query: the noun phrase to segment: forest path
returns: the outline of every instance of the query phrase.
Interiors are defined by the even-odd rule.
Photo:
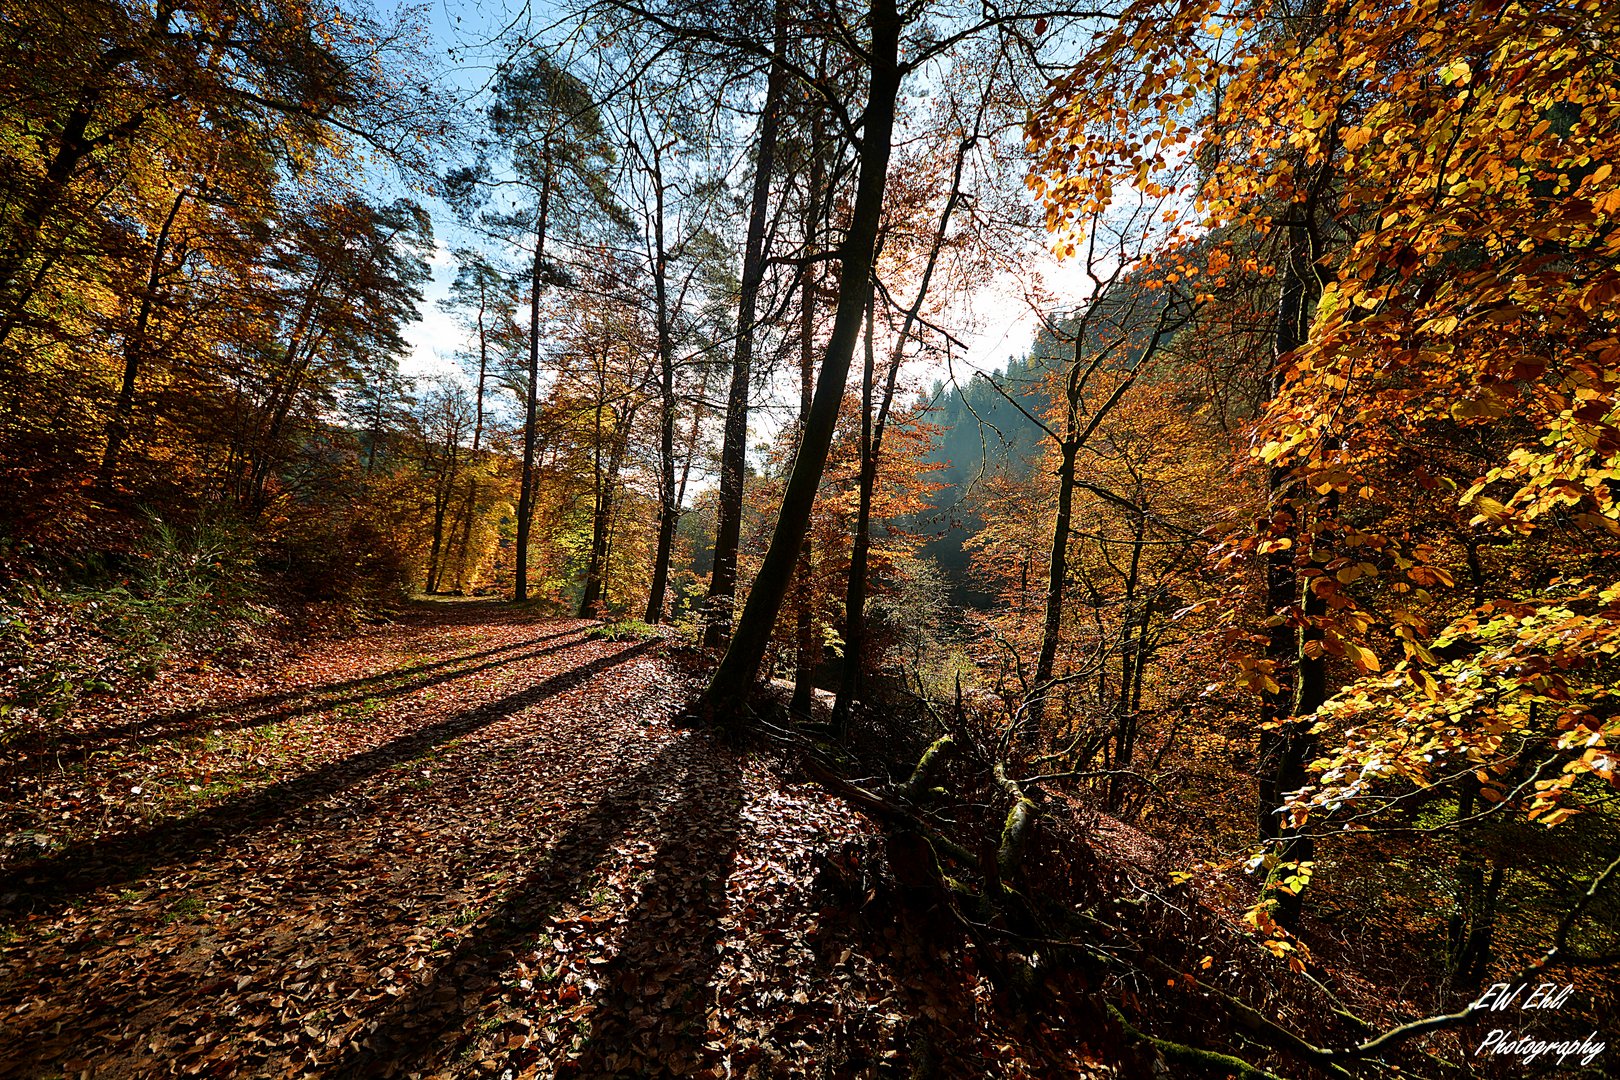
[[[670,724],[693,685],[650,644],[592,640],[589,622],[542,619],[493,604],[416,604],[397,624],[316,648],[268,673],[192,673],[166,680],[143,699],[75,721],[48,753],[13,753],[0,764],[6,799],[0,884],[0,1076],[337,1076],[873,1075],[896,1056],[920,1006],[880,962],[821,933],[811,863],[870,831],[861,818],[814,788],[788,784],[708,737]]]

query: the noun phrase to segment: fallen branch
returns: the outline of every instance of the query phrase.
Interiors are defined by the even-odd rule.
[[[935,851],[966,867],[975,867],[978,861],[974,854],[942,834],[923,818],[908,807],[891,802],[868,790],[843,779],[811,757],[807,756],[802,760],[806,771],[824,787],[855,805],[877,817],[902,822],[926,838]]]
[[[1109,1013],[1121,1026],[1127,1036],[1149,1044],[1168,1059],[1226,1074],[1235,1075],[1242,1080],[1286,1080],[1280,1076],[1259,1068],[1244,1060],[1231,1055],[1197,1048],[1145,1034],[1130,1024],[1116,1006],[1110,1003],[1106,1006]]]
[[[1013,799],[1013,805],[1004,822],[997,854],[997,870],[1004,887],[1015,878],[1022,863],[1023,853],[1032,821],[1038,812],[1038,807],[1024,792],[1021,786],[1009,777],[1001,763],[997,762],[993,768],[993,775],[997,783]]]
[[[919,760],[910,778],[899,786],[898,790],[908,801],[917,802],[934,786],[934,780],[949,754],[955,750],[955,740],[949,733],[933,742],[925,751]]]

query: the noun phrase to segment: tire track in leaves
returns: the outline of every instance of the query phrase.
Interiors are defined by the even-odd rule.
[[[625,760],[628,737],[649,744],[634,713],[656,716],[672,707],[645,647],[581,641],[564,652],[469,678],[445,698],[397,698],[379,719],[395,736],[342,759],[330,760],[241,799],[77,849],[29,868],[9,875],[31,888],[36,914],[14,921],[0,941],[0,1075],[47,1075],[92,1067],[97,1076],[146,1076],[164,1073],[284,1074],[336,1058],[354,1021],[387,1008],[488,907],[502,880],[546,847],[578,801],[581,781]],[[533,634],[527,626],[492,627],[508,637]]]
[[[33,914],[51,913],[80,892],[133,882],[167,867],[176,857],[196,857],[243,833],[266,826],[302,807],[331,796],[390,767],[417,759],[431,750],[589,681],[592,676],[647,649],[646,642],[587,661],[493,703],[477,706],[373,748],[275,784],[248,797],[210,807],[188,817],[94,843],[0,875],[0,894],[16,895],[14,903]]]
[[[186,737],[202,727],[218,732],[265,726],[373,700],[409,694],[489,670],[537,658],[569,647],[573,643],[535,646],[580,634],[580,628],[571,628],[450,658],[323,684],[314,683],[283,691],[241,698],[220,704],[200,705],[154,717],[145,716],[57,738],[39,752],[11,764],[9,771],[16,778],[77,764],[101,751]],[[472,667],[473,660],[488,661]]]

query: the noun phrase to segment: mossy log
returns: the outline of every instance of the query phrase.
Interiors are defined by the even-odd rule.
[[[1022,864],[1024,849],[1039,807],[1024,793],[1020,785],[1009,777],[1001,764],[997,763],[993,770],[995,781],[1012,797],[1013,805],[1004,822],[997,854],[997,870],[1003,886],[1010,886],[1015,881]]]
[[[1145,1034],[1131,1025],[1115,1005],[1107,1004],[1108,1013],[1120,1024],[1126,1036],[1146,1043],[1154,1048],[1167,1060],[1202,1069],[1219,1076],[1236,1076],[1242,1080],[1285,1080],[1279,1076],[1232,1055],[1202,1049]]]
[[[933,742],[921,756],[909,779],[898,788],[901,795],[912,801],[919,801],[921,796],[934,794],[934,782],[947,757],[954,750],[955,742],[951,735],[946,734]]]

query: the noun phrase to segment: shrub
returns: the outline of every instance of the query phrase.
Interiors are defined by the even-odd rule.
[[[642,641],[665,637],[665,630],[661,627],[638,620],[631,619],[614,622],[607,622],[587,630],[585,636],[591,639],[614,641]]]
[[[261,588],[253,566],[253,549],[245,533],[228,520],[203,518],[183,529],[151,516],[141,545],[130,557],[128,576],[70,585],[38,579],[15,582],[0,598],[0,743],[25,735],[39,718],[58,718],[86,694],[113,691],[148,679],[177,657],[218,657],[241,648],[252,629],[275,614],[251,601]]]

